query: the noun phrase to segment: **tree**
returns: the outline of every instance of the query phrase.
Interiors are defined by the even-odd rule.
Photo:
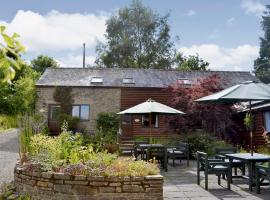
[[[208,67],[210,63],[206,61],[204,61],[201,57],[200,59],[198,54],[194,55],[196,56],[192,55],[188,56],[189,57],[184,56],[180,53],[179,52],[176,56],[175,60],[176,64],[176,69],[180,70],[181,71],[205,71],[209,70],[206,68]]]
[[[106,36],[107,42],[104,44],[99,44],[97,47],[97,51],[98,55],[96,60],[96,64],[103,67],[114,68],[112,67],[127,68],[156,68],[165,69],[170,68],[173,61],[173,57],[172,55],[174,51],[172,42],[169,34],[170,30],[168,23],[168,15],[162,16],[159,15],[147,7],[143,6],[140,0],[133,0],[132,4],[119,10],[117,14],[111,17],[107,22]]]
[[[254,70],[256,77],[260,79],[262,82],[266,83],[270,83],[270,5],[267,5],[267,10],[262,18],[262,23],[261,21],[263,31],[265,32],[263,37],[260,38],[260,47],[259,56],[254,62]]]
[[[5,26],[0,26],[0,33],[3,39],[4,43],[0,43],[0,82],[11,82],[11,80],[15,77],[16,71],[19,71],[24,63],[25,62],[21,59],[20,54],[25,52],[25,49],[17,39],[19,35],[15,33],[11,36],[8,36],[5,32]]]
[[[32,112],[34,108],[36,97],[36,93],[35,82],[38,78],[39,77],[39,73],[38,73],[32,69],[29,65],[22,65],[21,70],[17,72],[15,77],[14,78],[11,83],[4,82],[0,83],[0,113],[7,114],[14,114],[14,115],[28,112]]]
[[[232,112],[231,108],[225,105],[210,104],[204,104],[195,102],[194,100],[211,94],[219,91],[223,89],[226,84],[216,73],[205,78],[199,79],[198,78],[197,83],[188,88],[184,85],[180,83],[177,83],[168,87],[167,91],[168,90],[172,95],[168,103],[169,105],[186,113],[186,114],[180,117],[171,117],[169,120],[171,125],[173,125],[175,129],[190,130],[194,130],[200,128],[204,128],[205,131],[214,132],[219,133],[221,137],[226,137],[227,132],[231,133],[233,131],[225,128],[228,127],[232,127],[233,123],[231,119]]]
[[[56,68],[58,67],[58,63],[52,58],[44,55],[39,55],[39,56],[31,61],[31,64],[34,70],[41,73],[41,74],[45,72],[44,71],[48,68]]]

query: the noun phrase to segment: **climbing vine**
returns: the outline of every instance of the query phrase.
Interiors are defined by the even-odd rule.
[[[57,86],[55,89],[53,97],[56,102],[60,103],[61,110],[61,114],[64,114],[71,115],[72,111],[72,105],[74,102],[72,92],[72,88],[67,86]]]

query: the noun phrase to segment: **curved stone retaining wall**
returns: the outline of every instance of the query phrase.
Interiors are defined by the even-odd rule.
[[[150,200],[159,200],[163,199],[163,176],[159,175],[140,177],[97,177],[75,176],[67,175],[69,174],[44,172],[40,173],[27,171],[16,165],[14,172],[14,178],[16,187],[19,194],[30,194],[33,199],[43,200],[68,200],[75,199],[100,200],[98,199],[107,200],[119,200],[117,199],[126,200],[135,200],[141,199]]]

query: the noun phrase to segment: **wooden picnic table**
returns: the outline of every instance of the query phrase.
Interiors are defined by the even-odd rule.
[[[236,153],[232,154],[226,154],[226,155],[228,158],[231,166],[234,159],[240,160],[246,163],[248,167],[248,177],[244,176],[242,177],[247,178],[248,178],[249,182],[249,190],[252,191],[252,187],[254,179],[254,175],[255,165],[257,162],[267,162],[270,157],[270,156],[269,156],[262,154],[254,153],[252,157],[250,153]]]

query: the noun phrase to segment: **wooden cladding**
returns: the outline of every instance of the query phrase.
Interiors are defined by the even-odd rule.
[[[263,129],[265,126],[263,113],[262,111],[258,111],[253,113],[254,119],[254,125],[253,138],[253,142],[255,149],[259,146],[261,145],[265,145],[267,143],[262,135],[264,131]],[[248,146],[250,141],[250,132],[246,130],[244,123],[244,116],[243,114],[241,122],[239,122],[237,123],[241,126],[241,130],[239,133],[240,140],[242,144],[244,144]]]
[[[170,99],[170,94],[167,90],[159,88],[121,88],[121,107],[120,105],[121,110],[123,110],[144,102],[150,98],[158,102],[169,105],[168,104],[168,100]],[[136,115],[132,116],[132,121],[129,128],[127,125],[122,126],[123,136],[135,136],[133,135],[149,136],[150,134],[150,129],[142,126],[142,115]],[[163,136],[174,133],[174,130],[167,125],[169,124],[166,116],[159,115],[158,117],[159,125],[158,123],[158,128],[151,128],[151,135],[154,136]]]

